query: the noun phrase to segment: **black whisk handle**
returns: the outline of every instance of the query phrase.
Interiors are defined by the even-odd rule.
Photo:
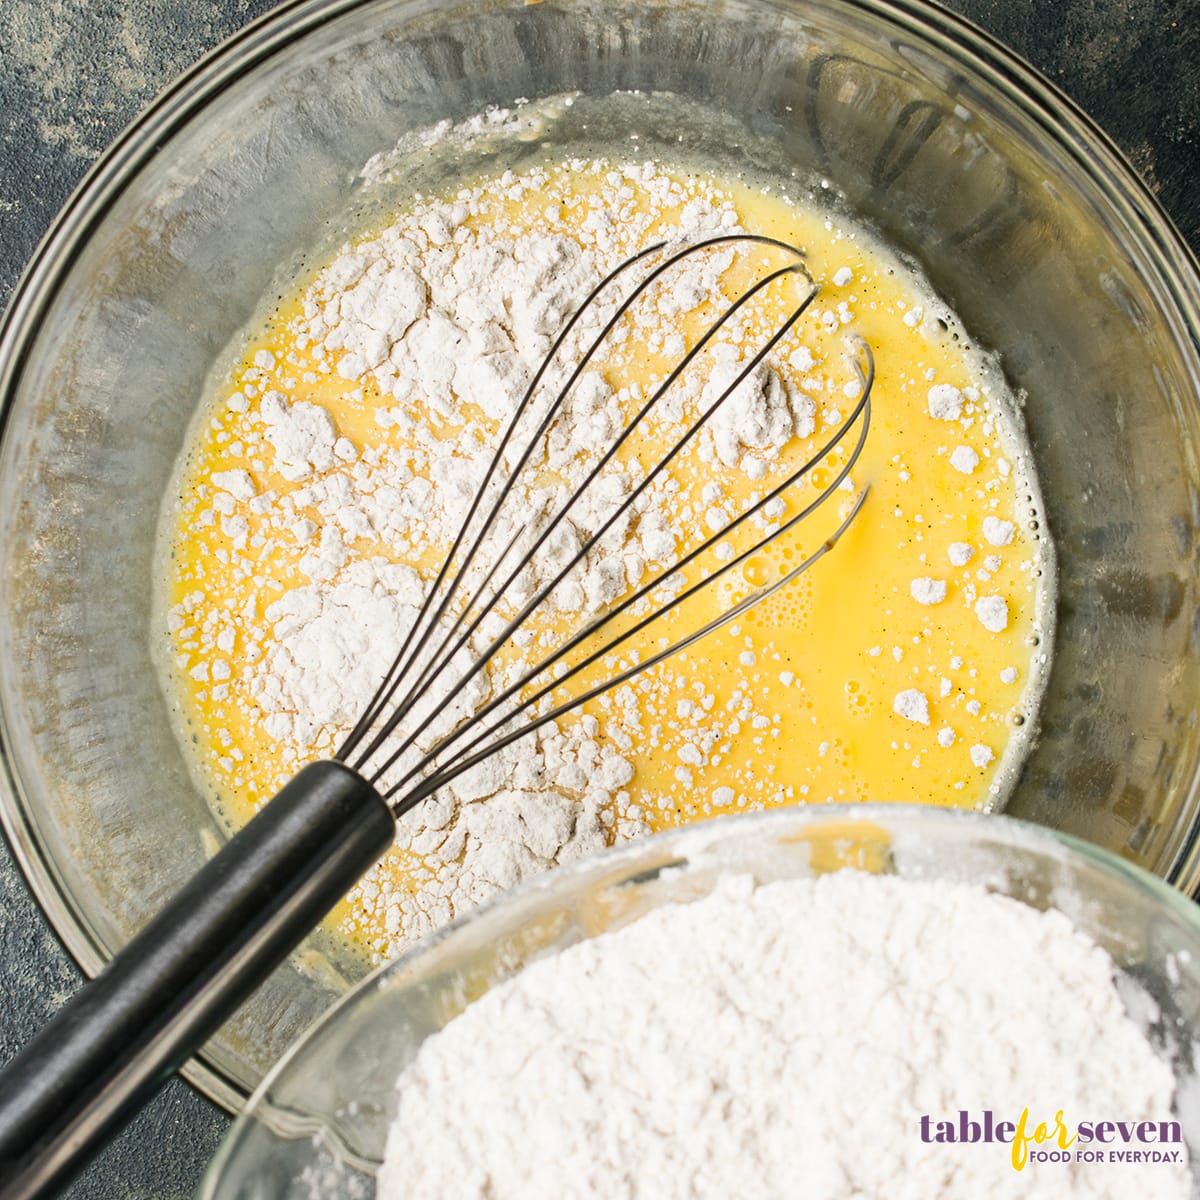
[[[233,1012],[319,921],[392,842],[395,821],[381,797],[363,778],[340,763],[328,761],[306,766],[189,882],[173,901],[0,1072],[0,1200],[24,1200],[49,1195],[69,1178]]]

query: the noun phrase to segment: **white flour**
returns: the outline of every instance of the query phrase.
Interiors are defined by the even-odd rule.
[[[399,1081],[399,1104],[376,1187],[380,1200],[427,1196],[505,1200],[770,1198],[803,1196],[807,1200],[976,1200],[1011,1197],[1027,1200],[1181,1200],[1190,1194],[1183,1143],[1140,1148],[1180,1151],[1181,1163],[1030,1162],[1017,1172],[1006,1144],[940,1144],[922,1139],[921,1117],[958,1122],[960,1110],[1014,1122],[1029,1108],[1029,1133],[1060,1110],[1072,1132],[1084,1121],[1172,1121],[1173,1076],[1125,1012],[1113,984],[1113,962],[1057,912],[1042,913],[971,886],[912,882],[847,872],[755,887],[747,877],[728,878],[704,901],[661,908],[627,927],[539,961],[484,995],[423,1046]]]
[[[501,429],[563,324],[601,277],[645,243],[650,222],[678,207],[680,223],[658,228],[656,238],[737,231],[732,204],[703,189],[693,197],[650,163],[611,170],[585,216],[563,218],[566,237],[545,217],[531,231],[506,233],[464,225],[482,193],[422,203],[375,238],[347,247],[306,294],[300,345],[328,372],[378,389],[373,422],[402,433],[406,448],[360,447],[340,432],[328,409],[284,393],[297,369],[266,351],[255,356],[256,379],[233,399],[253,466],[304,486],[291,494],[260,493],[248,470],[217,471],[210,505],[198,514],[200,524],[218,522],[253,573],[276,539],[305,546],[298,573],[281,596],[241,613],[224,611],[197,590],[171,612],[172,633],[200,622],[205,659],[191,670],[219,702],[228,698],[233,670],[246,672],[260,730],[273,740],[287,769],[331,752],[364,709],[417,613],[429,575],[370,554],[373,546],[409,563],[445,553],[478,489],[498,435],[474,422],[453,426],[458,404],[474,404]],[[396,845],[420,859],[413,892],[400,891],[371,873],[349,896],[360,921],[380,927],[373,948],[380,959],[524,877],[650,829],[624,787],[633,777],[628,729],[637,723],[633,693],[626,687],[612,703],[630,719],[601,738],[595,717],[559,730],[554,725],[470,772],[400,821]],[[783,444],[814,432],[817,405],[763,363],[732,395],[705,434],[700,454],[762,480]],[[560,612],[590,616],[675,555],[687,528],[699,524],[689,507],[644,505],[624,517],[589,557],[586,569],[557,589],[553,602]],[[554,480],[521,489],[496,530],[500,545],[552,504],[556,488],[574,486],[624,422],[627,402],[594,370],[575,387],[567,417],[552,426],[543,455]],[[556,535],[529,583],[549,574],[624,500],[636,480],[614,460]],[[732,251],[691,260],[656,301],[658,325],[643,325],[642,335],[653,350],[679,318],[712,299]],[[440,718],[444,723],[473,711],[516,673],[519,662],[478,675]],[[724,343],[703,399],[710,403],[742,369],[742,351]],[[537,172],[491,185],[514,203],[538,184]],[[635,214],[628,204],[631,180],[651,199]],[[249,515],[266,517],[271,538],[249,534]],[[724,525],[733,514],[714,503],[707,514]],[[678,404],[660,419],[681,421]]]

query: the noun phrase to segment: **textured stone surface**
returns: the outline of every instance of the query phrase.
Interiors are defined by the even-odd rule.
[[[1018,52],[1075,101],[1114,139],[1156,194],[1194,250],[1200,247],[1200,194],[1194,186],[1200,164],[1200,9],[1195,0],[949,0],[948,5]]]
[[[257,0],[0,0],[0,306],[6,303],[27,259],[57,211],[93,160],[166,84],[230,33],[272,6]],[[1192,245],[1200,245],[1200,97],[1200,11],[1193,0],[953,0],[951,6],[1017,50],[1087,110],[1118,142],[1147,179]],[[191,1195],[228,1122],[224,1115],[175,1080],[65,1194],[73,1200],[163,1200]],[[0,1061],[5,1061],[81,981],[35,907],[6,848],[0,840]]]

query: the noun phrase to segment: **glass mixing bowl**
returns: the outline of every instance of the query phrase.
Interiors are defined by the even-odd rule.
[[[749,873],[763,881],[827,873],[847,866],[902,878],[975,883],[1039,909],[1058,908],[1113,957],[1119,969],[1118,985],[1152,997],[1162,1014],[1154,1032],[1179,1079],[1194,1087],[1192,1053],[1200,1015],[1200,908],[1147,873],[1092,845],[1010,819],[907,805],[835,806],[723,818],[655,837],[565,869],[466,917],[362,984],[308,1034],[258,1089],[210,1166],[199,1200],[317,1200],[328,1195],[363,1200],[374,1195],[373,1179],[397,1105],[396,1079],[423,1043],[488,988],[537,958],[622,926],[661,905],[700,898],[728,871]],[[1200,1113],[1181,1100],[1179,1118],[1191,1147],[1200,1139]],[[1193,1160],[1193,1179],[1200,1185],[1200,1161]],[[1133,1002],[1130,1013],[1150,1010]]]
[[[4,769],[3,821],[34,890],[71,952],[94,973],[224,839],[172,732],[149,648],[156,515],[187,426],[223,353],[266,297],[364,223],[438,179],[437,156],[417,150],[391,184],[365,184],[362,165],[409,132],[497,105],[574,91],[581,100],[538,136],[570,142],[592,98],[628,93],[606,137],[639,132],[638,155],[670,157],[677,145],[727,164],[821,176],[923,270],[981,343],[999,352],[1012,387],[1026,394],[1025,414],[1060,570],[1057,645],[1037,743],[1014,789],[1009,811],[1091,840],[1190,890],[1200,879],[1197,815],[1196,511],[1200,317],[1198,269],[1163,214],[1105,138],[1067,101],[992,41],[947,13],[917,0],[731,0],[715,5],[676,0],[445,0],[342,0],[284,5],[181,80],[118,142],[71,201],[30,267],[0,331],[0,557],[0,708]],[[210,1095],[233,1107],[362,970],[316,937],[263,987],[185,1073]],[[676,120],[664,92],[706,107],[711,119]],[[537,138],[501,147],[513,167],[538,150]],[[500,149],[486,140],[471,152],[493,167]]]

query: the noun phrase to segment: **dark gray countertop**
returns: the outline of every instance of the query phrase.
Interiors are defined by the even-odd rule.
[[[7,303],[24,264],[73,187],[104,148],[171,79],[234,30],[273,7],[263,0],[0,0],[0,308]],[[1081,105],[1115,138],[1158,196],[1194,249],[1200,247],[1200,8],[1194,0],[952,0],[950,6],[1017,50]],[[190,1196],[229,1119],[176,1079],[65,1194],[75,1200],[149,1200]],[[0,842],[0,1061],[4,1061],[80,983],[81,977],[41,918],[4,843]]]

